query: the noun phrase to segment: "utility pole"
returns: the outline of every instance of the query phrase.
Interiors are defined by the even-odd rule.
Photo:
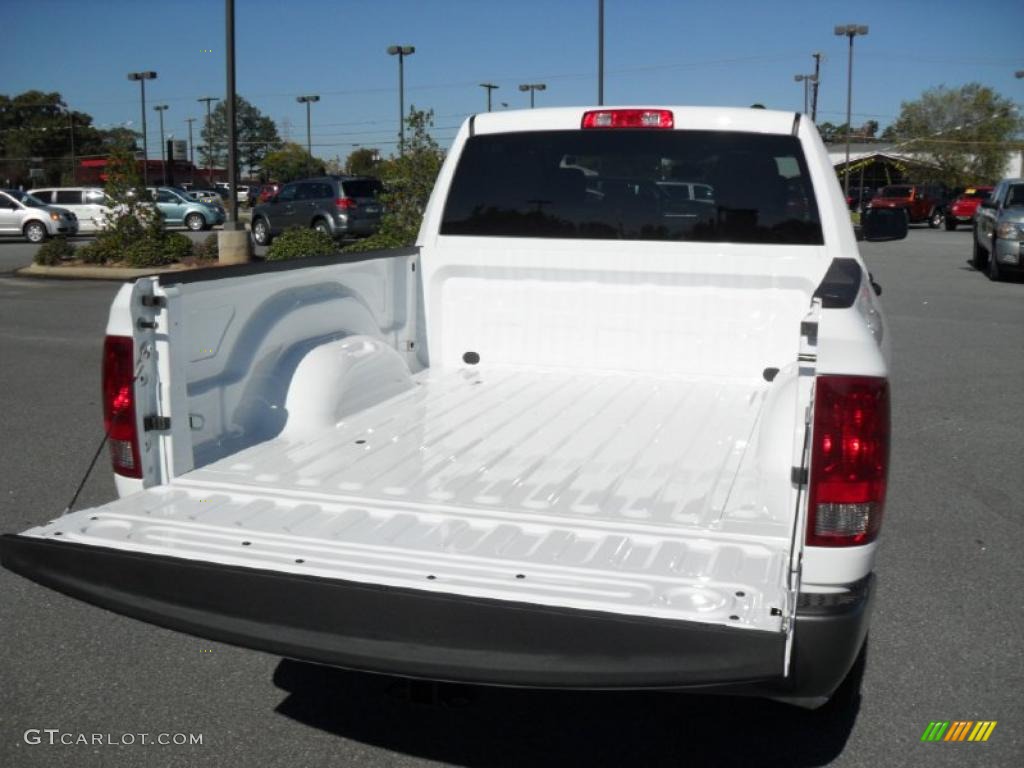
[[[495,84],[487,82],[489,83],[481,83],[479,87],[485,88],[487,92],[487,112],[492,112],[492,91],[500,87]]]
[[[604,0],[598,0],[598,106],[604,106]]]
[[[820,65],[823,55],[820,51],[811,54],[815,61],[814,79],[812,85],[811,122],[816,124],[816,118],[819,86],[820,82]]]
[[[169,108],[168,105],[157,105],[152,108],[159,113],[161,152],[161,184],[166,185],[166,146],[164,136],[164,132],[163,113]]]
[[[208,172],[208,182],[212,188],[213,184],[212,177],[213,153],[214,146],[212,124],[211,103],[220,99],[214,97],[204,97],[197,99],[197,102],[206,104],[207,117],[206,128],[208,134],[206,144]]]
[[[197,119],[191,117],[185,119],[188,124],[189,146],[190,178],[190,183],[194,183],[194,159],[193,136],[193,130],[192,125]]]

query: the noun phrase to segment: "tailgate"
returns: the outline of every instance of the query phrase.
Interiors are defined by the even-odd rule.
[[[416,387],[313,435],[279,437],[98,509],[80,511],[2,541],[3,564],[42,583],[123,613],[200,635],[296,657],[361,669],[441,679],[544,686],[681,686],[782,677],[787,637],[790,520],[755,501],[766,468],[757,466],[764,387],[635,376],[485,370],[473,372],[422,373]]]

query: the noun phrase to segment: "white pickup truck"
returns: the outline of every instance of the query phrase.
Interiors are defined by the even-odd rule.
[[[886,327],[828,156],[814,126],[794,113],[743,109],[675,108],[564,108],[475,115],[463,124],[437,180],[415,248],[183,273],[138,280],[122,289],[111,308],[103,361],[106,426],[120,499],[1,539],[2,564],[42,584],[114,611],[201,636],[323,664],[436,680],[569,688],[696,688],[820,705],[844,679],[865,640],[888,468],[889,410]],[[867,239],[904,237],[905,221],[878,210],[864,221]]]

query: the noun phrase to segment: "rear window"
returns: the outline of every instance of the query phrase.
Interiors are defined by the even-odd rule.
[[[454,176],[442,220],[441,235],[797,244],[822,244],[823,238],[811,183],[799,140],[795,137],[722,131],[606,130],[577,130],[483,135],[468,139]]]
[[[381,182],[375,179],[358,179],[356,180],[345,180],[342,184],[345,197],[356,198],[375,198],[381,189]]]
[[[887,186],[880,191],[879,196],[885,198],[909,198],[911,195],[912,187],[908,186]]]

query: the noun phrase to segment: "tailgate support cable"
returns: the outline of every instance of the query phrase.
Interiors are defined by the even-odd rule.
[[[105,430],[102,438],[92,458],[71,499],[62,513],[62,515],[69,514],[72,510],[88,479],[92,472],[109,437],[109,430]],[[131,383],[134,384],[140,375],[142,370],[142,359],[136,366]]]

